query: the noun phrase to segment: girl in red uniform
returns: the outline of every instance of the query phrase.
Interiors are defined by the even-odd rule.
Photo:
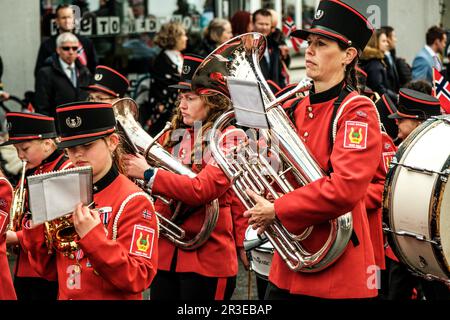
[[[138,178],[145,178],[152,190],[153,194],[183,202],[192,211],[180,225],[187,233],[188,238],[198,233],[205,218],[205,205],[218,197],[220,208],[218,221],[208,240],[196,250],[182,250],[163,237],[159,241],[160,252],[158,273],[151,287],[151,299],[192,300],[217,300],[230,299],[234,290],[238,268],[237,261],[236,246],[242,247],[242,237],[236,239],[236,245],[233,231],[233,220],[231,211],[243,213],[245,207],[233,197],[236,197],[230,188],[230,182],[209,156],[195,157],[195,154],[203,156],[203,143],[205,135],[215,120],[230,107],[229,101],[221,95],[203,96],[191,91],[191,79],[202,59],[193,55],[185,55],[183,71],[181,83],[172,87],[180,90],[177,111],[172,120],[174,128],[170,133],[162,137],[162,144],[178,159],[198,174],[194,179],[160,169],[150,168],[143,157],[127,156],[126,163],[128,175]],[[172,210],[160,201],[156,201],[156,210],[167,217],[172,217]],[[195,121],[202,124],[200,137],[194,127]],[[240,236],[243,229],[238,222],[235,232]],[[234,221],[246,221],[239,218]]]
[[[312,79],[314,84],[309,96],[300,101],[292,114],[298,134],[323,170],[327,173],[324,177],[284,195],[272,203],[250,191],[247,192],[258,203],[244,214],[249,217],[249,223],[261,232],[276,216],[291,233],[300,234],[306,227],[314,226],[314,231],[303,243],[309,251],[314,252],[320,248],[329,234],[328,221],[351,211],[353,220],[353,235],[340,258],[322,271],[311,273],[291,271],[276,251],[273,257],[265,299],[294,299],[304,301],[323,299],[371,298],[377,296],[377,289],[371,280],[375,275],[373,269],[375,262],[364,201],[368,186],[376,172],[381,152],[381,136],[379,123],[374,104],[368,98],[360,96],[352,87],[356,78],[354,67],[373,30],[365,17],[343,2],[325,0],[320,2],[310,30],[296,30],[292,35],[308,41],[306,52],[306,75]],[[285,107],[291,106],[295,99],[285,103]]]
[[[4,144],[13,144],[17,150],[19,158],[23,161],[27,161],[25,177],[32,175],[66,168],[70,165],[70,161],[64,155],[62,151],[57,149],[57,145],[54,139],[57,135],[53,118],[39,114],[12,112],[6,114],[8,125],[9,140]],[[18,246],[17,250],[18,254],[14,271],[14,286],[19,300],[55,300],[57,295],[57,282],[46,280],[50,270],[40,274],[36,272],[30,263],[27,251],[23,242],[23,229],[16,232],[12,231],[7,231],[7,244],[11,246]],[[25,214],[22,224],[26,224],[31,218],[30,214]],[[24,213],[28,212],[27,196],[25,199]]]
[[[156,273],[158,253],[158,224],[151,199],[134,184],[121,173],[119,145],[119,137],[115,132],[115,119],[111,104],[90,102],[81,102],[63,105],[57,108],[57,121],[60,129],[61,139],[60,147],[65,149],[74,166],[92,166],[93,173],[95,210],[91,210],[80,204],[76,207],[72,215],[74,227],[80,239],[77,243],[79,249],[71,254],[58,253],[48,256],[44,236],[44,226],[40,225],[24,230],[24,242],[30,253],[34,265],[40,274],[51,267],[51,279],[58,279],[59,286],[58,299],[142,299],[142,292],[148,288]]]
[[[3,172],[0,169],[0,300],[15,300],[17,299],[12,280],[10,270],[6,253],[6,231],[8,227],[9,221],[10,208],[12,200],[13,192],[13,187],[9,182],[4,176]]]

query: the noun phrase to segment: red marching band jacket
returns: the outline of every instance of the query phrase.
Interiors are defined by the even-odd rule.
[[[15,276],[22,277],[41,277],[32,267],[29,260],[28,253],[23,243],[23,230],[21,230],[16,232],[20,245],[19,244],[18,256],[14,270]],[[73,164],[66,157],[65,159],[64,152],[56,151],[45,160],[31,173],[27,174],[32,175],[45,173],[56,170],[62,170],[68,168]],[[28,198],[26,194],[25,199],[25,208],[29,208],[28,203]],[[23,221],[23,225],[27,223],[26,217]],[[43,274],[42,277],[47,278]]]
[[[382,227],[382,198],[386,176],[389,169],[389,166],[392,159],[396,152],[396,147],[390,136],[386,133],[382,131],[382,149],[380,162],[375,175],[370,183],[368,188],[365,202],[366,206],[369,223],[371,240],[372,241],[375,257],[375,263],[381,270],[386,269],[384,244],[385,242]]]
[[[276,215],[287,229],[294,234],[300,234],[306,227],[314,225],[314,232],[302,243],[309,250],[315,252],[321,247],[329,234],[328,221],[348,212],[352,212],[354,231],[358,239],[358,245],[350,241],[341,257],[332,265],[317,273],[294,272],[289,269],[276,251],[272,261],[269,280],[278,287],[287,290],[291,293],[331,299],[362,298],[373,297],[377,295],[376,283],[373,283],[375,262],[365,205],[365,194],[379,164],[381,149],[381,136],[379,123],[375,107],[371,101],[352,92],[345,98],[338,111],[338,120],[335,140],[332,147],[329,134],[332,123],[333,104],[338,97],[320,99],[312,105],[310,95],[301,101],[293,114],[298,135],[309,149],[321,168],[328,172],[332,169],[332,173],[309,184],[284,195],[274,202]],[[289,100],[284,106],[290,105],[294,100]],[[327,96],[322,93],[317,95],[323,97]]]
[[[102,222],[95,227],[78,242],[79,250],[74,253],[73,257],[66,256],[59,252],[49,255],[45,244],[44,229],[42,225],[29,229],[24,229],[24,242],[29,251],[33,266],[41,275],[45,275],[50,280],[58,280],[59,285],[58,300],[79,299],[87,300],[142,299],[142,292],[149,287],[156,273],[158,257],[158,221],[150,197],[140,189],[124,175],[118,173],[116,169],[111,169],[107,175],[109,180],[100,190],[94,191],[94,197],[95,207],[99,212]],[[52,270],[51,275],[45,270]]]
[[[8,227],[10,210],[13,194],[13,187],[6,178],[0,176],[0,300],[17,300],[10,272],[10,270],[6,253],[6,232]]]
[[[233,229],[232,209],[235,216],[242,214],[245,209],[231,189],[231,183],[208,154],[202,157],[202,168],[199,173],[196,165],[191,163],[191,153],[194,143],[194,134],[193,129],[187,129],[180,144],[169,151],[183,163],[190,166],[197,176],[193,178],[158,169],[155,175],[152,187],[152,193],[182,202],[193,211],[180,226],[186,231],[188,239],[199,232],[205,218],[205,205],[218,197],[220,207],[218,221],[208,240],[196,250],[180,250],[171,242],[162,236],[159,242],[159,269],[169,271],[175,254],[177,254],[175,272],[194,272],[204,276],[215,277],[226,277],[235,276],[238,270],[236,246],[242,246],[243,237],[245,230],[245,220],[239,217],[235,220],[237,227]],[[155,205],[157,211],[167,217],[171,217],[173,213],[170,208],[160,200],[156,200]],[[163,136],[160,141],[163,141],[166,136]],[[238,234],[235,238],[234,232]]]

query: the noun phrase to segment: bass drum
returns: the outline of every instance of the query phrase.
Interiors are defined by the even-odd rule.
[[[389,243],[398,259],[408,266],[413,273],[430,280],[440,280],[450,285],[450,188],[447,184],[450,173],[450,115],[430,118],[416,128],[400,146],[390,166],[385,185],[383,199],[383,217],[386,228]]]
[[[274,249],[272,245],[268,240],[262,244],[247,251],[247,255],[249,259],[250,266],[257,276],[263,279],[268,280],[270,269],[271,264],[274,252]],[[246,244],[254,242],[258,240],[257,230],[252,229],[252,226],[247,227],[245,234],[244,249],[247,245]]]

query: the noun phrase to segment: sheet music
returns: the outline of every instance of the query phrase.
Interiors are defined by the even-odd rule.
[[[231,77],[227,77],[227,82],[235,113],[237,125],[240,125],[252,128],[268,129],[269,127],[259,84],[255,81],[244,80]]]
[[[58,218],[72,212],[77,204],[81,202],[86,205],[92,202],[92,167],[82,167],[67,170],[57,171],[28,177],[28,184],[30,199],[30,210],[32,214],[32,220],[34,224],[38,224]]]

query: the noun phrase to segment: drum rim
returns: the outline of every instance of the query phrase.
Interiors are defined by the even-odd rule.
[[[269,241],[268,241],[264,243],[248,251],[250,251],[250,252],[254,250],[265,253],[271,253],[273,254],[275,250],[271,242]],[[244,234],[244,239],[247,240],[247,234],[251,232],[256,232],[256,230],[253,230],[251,226],[248,226]],[[266,246],[271,246],[267,248]]]
[[[440,234],[438,231],[438,221],[440,220],[441,206],[443,200],[440,196],[443,192],[446,186],[448,181],[443,181],[443,179],[437,178],[433,190],[433,195],[432,199],[433,203],[432,210],[429,214],[434,216],[434,219],[429,217],[430,224],[429,225],[431,234],[439,236],[439,239],[442,239]],[[435,257],[441,269],[446,275],[448,277],[448,281],[450,281],[450,261],[446,261],[445,257],[442,253],[443,249],[439,250],[438,245],[433,244],[432,249]],[[450,168],[450,154],[441,169],[441,172]],[[442,247],[442,243],[438,243]]]
[[[395,162],[389,170],[386,177],[383,193],[382,209],[383,213],[383,221],[391,231],[395,231],[392,225],[393,218],[392,215],[392,191],[391,186],[392,182],[397,180],[399,172],[399,167]],[[398,149],[394,158],[397,162],[410,150],[413,145],[413,141],[419,136],[424,134],[444,121],[439,118],[430,118],[415,129],[403,142]],[[441,203],[442,199],[440,199],[437,192],[444,188],[445,184],[441,179],[437,178],[432,189],[432,196],[430,201],[434,204],[430,206],[428,214],[429,227],[431,234],[436,234],[437,230],[437,218],[440,214],[437,213],[436,206]],[[386,237],[389,244],[396,257],[404,263],[414,273],[426,278],[426,274],[421,270],[415,267],[407,258],[397,240],[398,236],[391,232],[387,232]],[[450,272],[445,262],[442,258],[443,254],[436,254],[438,249],[436,245],[432,244],[431,246],[434,256],[440,267],[442,272],[450,278]],[[450,155],[443,165],[442,171],[449,168],[450,164]],[[448,282],[438,277],[434,276],[438,281]],[[433,200],[438,198],[438,203]],[[436,219],[430,219],[434,215]]]

